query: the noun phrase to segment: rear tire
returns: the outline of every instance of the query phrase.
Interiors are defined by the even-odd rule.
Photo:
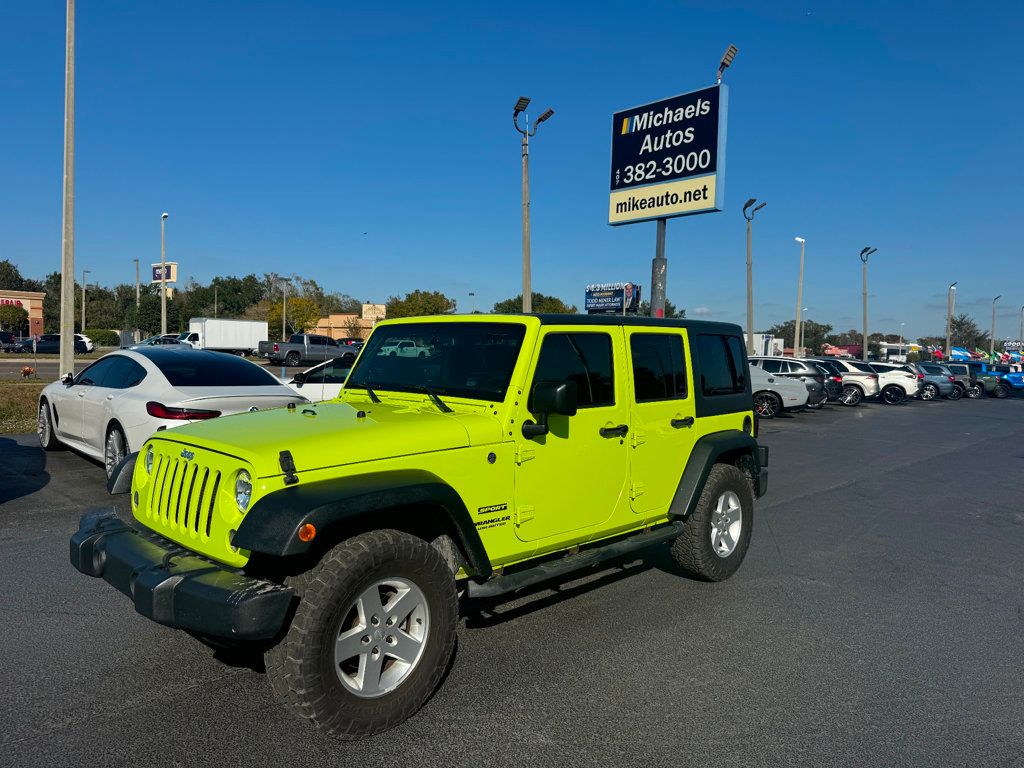
[[[929,401],[934,400],[938,397],[939,393],[938,387],[934,384],[930,383],[926,383],[923,387],[920,395],[922,400]]]
[[[286,580],[301,599],[286,636],[265,654],[267,673],[274,693],[296,714],[312,721],[327,734],[350,741],[390,729],[412,716],[436,691],[453,653],[458,612],[456,587],[451,570],[436,548],[420,538],[395,530],[374,530],[339,543],[311,570]],[[402,654],[412,659],[409,663],[392,654]]]
[[[900,387],[896,385],[889,385],[882,390],[882,399],[886,404],[893,405],[902,403],[906,397],[905,391]]]
[[[297,367],[300,363],[301,359],[299,354],[296,352],[289,352],[285,358],[285,363],[286,367]]]
[[[993,396],[999,399],[1004,399],[1008,397],[1010,393],[1009,387],[1004,384],[997,384],[993,390]]]
[[[766,419],[770,419],[781,413],[783,408],[781,399],[773,393],[768,391],[764,391],[754,394],[754,410],[760,418]]]
[[[849,384],[844,386],[840,398],[840,403],[845,406],[852,407],[859,405],[864,396],[863,390],[855,385]]]
[[[953,401],[957,401],[963,397],[964,393],[961,387],[957,385],[954,385],[953,390],[950,394],[946,396],[949,400]]]
[[[970,399],[978,399],[984,397],[984,390],[982,386],[978,384],[974,383],[969,386],[967,392],[967,397]]]
[[[114,423],[108,430],[106,439],[104,445],[104,463],[107,480],[109,480],[117,466],[129,453],[128,443],[123,431],[118,424]]]
[[[750,542],[753,519],[753,495],[749,478],[736,466],[717,463],[711,470],[694,512],[686,519],[684,533],[671,544],[671,554],[676,563],[691,577],[712,582],[722,581],[734,574],[742,562]]]

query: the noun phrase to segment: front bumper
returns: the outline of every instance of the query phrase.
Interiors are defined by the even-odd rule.
[[[81,518],[79,531],[69,540],[71,565],[84,574],[102,579],[132,599],[137,612],[163,625],[216,637],[249,640],[267,639],[276,635],[284,625],[294,598],[293,590],[272,582],[254,579],[216,564],[166,540],[154,533],[134,528],[121,521],[111,509],[100,509]]]

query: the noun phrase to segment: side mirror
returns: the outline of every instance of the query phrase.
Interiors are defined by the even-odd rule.
[[[298,372],[293,377],[293,382],[297,387],[301,388],[304,383],[305,383],[306,377],[304,372]]]
[[[66,373],[60,379],[62,383],[66,386],[72,386],[74,382],[74,376],[70,373]]]
[[[531,438],[547,434],[549,430],[548,421],[548,416],[552,414],[571,416],[576,415],[578,407],[578,397],[577,386],[575,382],[541,382],[536,385],[533,392],[533,404],[531,410],[537,414],[538,419],[537,423],[530,421],[523,422],[522,433],[525,438]]]

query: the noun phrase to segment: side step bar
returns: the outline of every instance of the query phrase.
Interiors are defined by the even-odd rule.
[[[598,546],[507,575],[494,577],[481,584],[470,581],[468,588],[469,598],[488,598],[510,593],[573,573],[625,555],[657,543],[673,540],[682,534],[685,525],[680,521],[675,521],[644,533],[638,534],[607,544]]]

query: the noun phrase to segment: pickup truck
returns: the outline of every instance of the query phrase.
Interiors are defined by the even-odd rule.
[[[295,367],[303,363],[320,362],[334,358],[350,356],[354,360],[357,352],[349,346],[340,344],[330,337],[313,334],[293,334],[287,342],[259,342],[258,354],[274,363],[282,363],[289,367]]]
[[[423,358],[428,357],[432,351],[431,347],[423,345],[417,341],[406,339],[396,339],[381,348],[378,353],[378,355]]]

